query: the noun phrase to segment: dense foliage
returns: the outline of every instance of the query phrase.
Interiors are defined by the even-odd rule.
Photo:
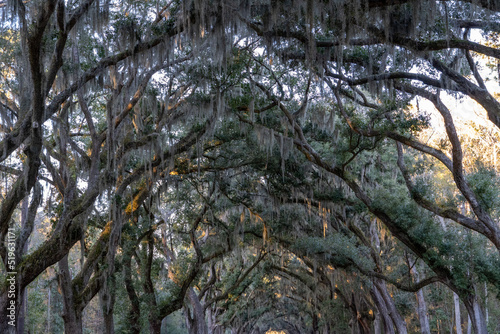
[[[0,1],[0,257],[0,333],[262,333],[271,330],[293,333],[429,333],[454,332],[495,333],[500,331],[500,195],[499,190],[500,85],[500,4],[497,0],[426,1],[342,0],[175,0],[171,1],[57,0]]]

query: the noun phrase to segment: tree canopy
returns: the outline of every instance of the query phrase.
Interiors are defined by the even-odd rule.
[[[500,331],[500,194],[499,190],[500,86],[500,3],[496,0],[274,0],[157,0],[153,1],[73,0],[0,0],[0,269],[0,333],[26,333],[264,333],[269,330],[288,333],[429,333],[454,332],[495,333]]]

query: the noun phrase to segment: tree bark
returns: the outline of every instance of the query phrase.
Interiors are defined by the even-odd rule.
[[[416,292],[417,301],[417,305],[420,327],[422,334],[430,334],[430,328],[427,307],[426,302],[424,296],[424,288],[423,288]],[[412,271],[416,281],[420,281],[419,273],[416,267],[416,263],[412,266]]]
[[[140,304],[139,299],[134,288],[132,279],[131,270],[131,257],[132,257],[130,249],[126,249],[124,253],[123,259],[124,279],[125,286],[130,303],[131,307],[128,318],[129,328],[131,334],[140,334],[140,326],[139,322],[140,316]]]
[[[455,293],[453,292],[454,305],[455,313],[454,311],[455,321],[456,333],[458,334],[462,334],[461,318],[460,305],[460,301],[459,296]]]
[[[389,294],[385,282],[379,279],[375,279],[375,284],[381,295],[386,305],[389,312],[389,315],[393,322],[395,326],[398,333],[403,334],[407,334],[407,330],[405,322],[399,313],[396,308],[393,299]]]
[[[103,314],[104,326],[106,334],[114,334],[114,321],[113,316],[115,297],[114,288],[115,290],[114,281],[114,277],[107,277],[104,285],[99,292],[101,307]]]
[[[488,326],[489,322],[489,317],[488,300],[488,291],[487,284],[488,283],[484,282],[485,301],[485,318],[486,326]]]
[[[385,302],[375,284],[373,284],[373,286],[371,290],[370,291],[373,299],[378,310],[379,315],[381,316],[385,334],[395,334],[395,333],[392,321],[389,315],[389,312],[386,307]]]
[[[193,288],[189,288],[187,294],[188,299],[190,304],[191,304],[192,308],[193,315],[191,323],[191,333],[196,334],[208,334],[208,328],[207,324],[205,320],[205,316],[204,309],[198,297]]]
[[[68,254],[59,261],[59,285],[61,289],[63,300],[63,313],[62,317],[64,321],[64,328],[66,334],[83,334],[82,314],[81,310],[75,305],[73,291],[71,275],[69,270],[68,259]]]
[[[147,296],[150,303],[148,318],[150,329],[150,334],[161,334],[161,321],[162,319],[157,316],[157,305],[154,287],[151,277],[151,269],[153,260],[154,248],[154,239],[151,234],[148,238],[147,260],[144,269],[144,280],[143,285],[145,293]]]
[[[381,317],[380,312],[375,312],[374,329],[374,334],[382,334],[381,319]]]
[[[479,334],[487,334],[487,328],[486,323],[483,312],[481,308],[475,295],[470,295],[462,299],[469,314],[470,319],[469,323],[471,323],[474,333]]]

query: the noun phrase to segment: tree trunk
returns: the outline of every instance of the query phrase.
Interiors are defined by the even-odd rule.
[[[454,305],[455,312],[454,313],[455,317],[456,333],[458,334],[462,334],[461,318],[460,305],[460,301],[459,296],[455,293],[453,291]]]
[[[319,327],[318,322],[318,318],[314,310],[311,312],[312,320],[312,329],[311,333],[313,334],[318,333],[318,329]]]
[[[128,318],[129,326],[129,330],[131,334],[136,334],[140,333],[140,326],[139,322],[140,316],[139,299],[134,288],[132,279],[131,270],[131,251],[127,248],[124,253],[123,259],[124,279],[125,286],[130,303],[131,307]]]
[[[382,324],[380,312],[375,312],[374,329],[374,334],[382,334]]]
[[[392,321],[389,315],[389,313],[385,304],[385,302],[377,288],[374,283],[372,288],[370,291],[375,304],[378,310],[378,314],[380,315],[384,328],[384,333],[387,334],[395,334]]]
[[[51,323],[52,325],[51,316],[51,287],[49,283],[48,291],[48,295],[47,312],[47,332],[50,333],[51,333]],[[25,332],[19,332],[23,334]]]
[[[114,288],[115,290],[114,281],[114,277],[107,277],[105,281],[104,285],[99,292],[100,301],[102,310],[104,323],[105,333],[108,334],[114,334],[114,321],[113,316],[115,297]]]
[[[421,331],[422,334],[430,334],[430,328],[428,316],[426,303],[424,297],[423,288],[416,293],[417,297],[417,306],[418,310],[420,327]]]
[[[405,322],[397,310],[395,306],[394,302],[392,298],[388,292],[384,281],[377,279],[375,282],[376,286],[380,293],[385,303],[390,316],[395,326],[398,333],[401,334],[407,334],[407,330]]]
[[[470,295],[462,299],[469,314],[470,322],[475,334],[488,334],[487,330],[486,323],[483,312],[481,308],[475,295]]]
[[[487,284],[488,283],[484,282],[485,300],[485,316],[486,326],[488,326],[489,322],[489,317],[488,300],[488,291]]]
[[[208,334],[208,329],[207,324],[205,318],[204,310],[196,293],[193,288],[189,288],[187,294],[188,299],[192,307],[193,311],[193,315],[191,325],[191,332],[194,334]]]
[[[206,314],[207,320],[207,326],[208,334],[214,334],[215,320],[213,317],[212,307],[208,307],[206,311],[207,315]]]
[[[27,290],[28,289],[24,288],[21,293],[18,306],[19,308],[19,312],[17,317],[16,332],[18,334],[24,334],[25,326],[25,317],[27,313]],[[49,296],[48,303],[49,313],[50,311],[50,286],[49,288]]]
[[[150,304],[148,318],[150,330],[150,334],[161,334],[161,320],[162,318],[158,316],[157,311],[157,305],[154,287],[151,277],[151,271],[153,262],[154,246],[154,240],[151,234],[148,239],[147,260],[143,268],[144,268],[143,276],[144,278],[143,285],[144,291],[147,297]]]
[[[64,321],[65,334],[82,334],[83,330],[82,323],[82,315],[81,311],[76,306],[74,302],[71,274],[70,274],[68,262],[68,254],[59,261],[59,267],[60,271],[59,276],[59,285],[61,289],[63,300],[63,313],[62,317]]]
[[[417,308],[420,326],[421,332],[423,334],[430,334],[430,328],[428,314],[427,307],[424,296],[424,288],[423,288],[416,292],[417,302]],[[411,270],[417,282],[420,280],[418,271],[416,267],[416,262]]]

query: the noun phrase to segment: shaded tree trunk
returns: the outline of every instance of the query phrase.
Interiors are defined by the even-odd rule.
[[[123,260],[124,280],[125,286],[130,303],[131,307],[129,311],[128,320],[129,327],[128,327],[131,334],[140,334],[140,326],[139,322],[140,316],[140,310],[139,306],[140,304],[139,299],[134,288],[131,273],[131,252],[128,248],[124,253]]]
[[[373,299],[378,310],[378,314],[379,314],[382,320],[382,323],[384,327],[384,333],[387,334],[395,334],[395,333],[392,321],[389,315],[389,312],[386,307],[385,302],[380,293],[374,284],[371,290],[370,291]]]
[[[61,289],[63,300],[63,313],[62,317],[64,321],[64,328],[66,334],[82,334],[83,330],[82,323],[82,313],[80,309],[75,305],[72,286],[72,281],[68,263],[68,254],[59,261],[59,285]]]
[[[147,240],[148,240],[147,257],[145,265],[143,266],[144,274],[144,280],[143,284],[144,290],[150,304],[148,318],[150,330],[151,334],[161,334],[161,319],[157,313],[157,305],[154,287],[151,277],[151,270],[153,261],[154,247],[154,239],[151,233]]]
[[[488,291],[487,284],[485,281],[484,285],[485,299],[485,318],[486,326],[488,326],[489,322],[489,317],[488,300]]]
[[[205,315],[203,307],[196,293],[193,288],[189,288],[187,294],[188,300],[192,307],[192,319],[190,319],[190,332],[194,334],[208,334],[208,328],[207,324],[205,320]]]
[[[377,279],[375,282],[376,287],[379,291],[381,296],[384,301],[388,311],[391,319],[398,333],[403,334],[407,334],[407,330],[405,322],[399,313],[396,308],[393,300],[389,293],[388,293],[386,285],[384,281]]]
[[[487,334],[487,328],[485,318],[482,310],[475,295],[470,295],[462,299],[469,314],[470,321],[469,322],[472,326],[474,333],[479,334]]]
[[[382,324],[380,312],[375,312],[374,329],[374,334],[382,334]]]
[[[113,276],[106,278],[103,288],[99,292],[101,307],[103,313],[103,317],[105,332],[107,334],[114,334],[114,321],[113,316],[115,297],[115,288],[114,278]]]
[[[420,326],[421,332],[423,334],[430,334],[430,328],[427,307],[426,302],[424,296],[424,288],[423,288],[416,292],[417,302],[417,308]],[[415,263],[412,268],[412,272],[417,282],[420,281],[420,276]]]
[[[26,318],[27,311],[28,305],[28,297],[27,292],[25,287],[21,292],[19,309],[19,314],[16,328],[17,334],[24,334],[24,326]],[[50,285],[49,288],[49,299],[47,305],[48,311],[50,315]]]
[[[19,302],[19,313],[17,318],[17,322],[16,329],[17,334],[24,334],[25,320],[26,311],[27,303],[27,292],[25,287],[20,293]],[[24,231],[31,233],[32,227],[27,226],[28,214],[28,198],[26,197],[23,201],[22,205],[21,222],[21,229],[24,233]],[[22,246],[21,254],[19,254],[19,258],[26,253],[28,248],[28,244],[27,239]],[[48,308],[50,311],[50,285],[49,288],[49,299]]]
[[[456,329],[456,333],[458,334],[462,334],[461,318],[460,305],[460,301],[459,296],[455,293],[453,291],[454,307],[454,313]]]

